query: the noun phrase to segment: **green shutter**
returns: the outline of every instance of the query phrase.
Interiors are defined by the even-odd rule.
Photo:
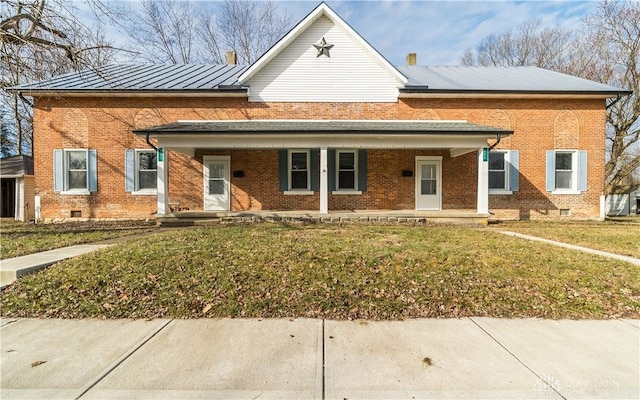
[[[362,192],[367,192],[367,166],[368,162],[367,161],[368,153],[366,149],[359,149],[358,152],[358,190]]]
[[[319,191],[319,157],[320,149],[311,149],[310,152],[310,179],[311,191]]]
[[[278,164],[279,186],[279,191],[284,192],[289,189],[288,178],[288,149],[278,149]]]
[[[336,190],[336,149],[327,149],[328,183],[328,191],[331,192]]]

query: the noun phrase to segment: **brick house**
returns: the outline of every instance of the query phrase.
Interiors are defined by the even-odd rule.
[[[602,217],[605,155],[605,107],[607,99],[629,93],[621,89],[533,67],[490,68],[480,67],[426,67],[415,65],[415,55],[409,54],[406,66],[393,66],[330,8],[323,2],[251,66],[225,65],[121,65],[61,76],[43,82],[11,88],[34,99],[34,151],[36,184],[40,217],[46,220],[70,218],[144,218],[167,215],[177,210],[208,211],[307,210],[322,214],[342,210],[409,210],[435,213],[455,210],[483,217],[549,219],[564,217],[594,219]]]

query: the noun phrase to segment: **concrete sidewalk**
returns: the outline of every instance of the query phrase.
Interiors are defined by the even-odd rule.
[[[387,322],[328,321],[311,319],[269,319],[129,320],[0,319],[1,353],[0,398],[5,399],[43,398],[60,399],[257,399],[350,399],[429,398],[500,399],[505,398],[640,399],[640,320],[581,321],[565,320],[560,321],[531,319],[513,320],[482,318],[428,319]]]

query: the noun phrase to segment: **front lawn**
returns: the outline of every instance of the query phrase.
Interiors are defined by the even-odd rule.
[[[123,222],[95,222],[91,223],[87,222],[56,224],[27,224],[8,219],[1,219],[0,224],[0,259],[5,259],[54,249],[74,245],[98,241],[140,233],[151,230],[151,226],[141,221]]]
[[[636,217],[625,217],[625,219],[616,219],[615,221],[593,222],[562,221],[560,222],[526,221],[504,222],[490,225],[498,229],[506,230],[582,246],[623,255],[640,258],[640,220]]]
[[[25,277],[3,290],[0,298],[2,317],[192,318],[203,317],[305,317],[339,319],[399,319],[421,317],[461,317],[466,316],[580,318],[640,317],[640,269],[630,264],[506,236],[486,229],[434,226],[302,225],[258,224],[246,226],[220,226],[172,230],[63,262],[44,271]]]

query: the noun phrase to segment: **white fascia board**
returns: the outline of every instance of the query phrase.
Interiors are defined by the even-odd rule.
[[[244,72],[238,77],[238,81],[243,84],[245,83],[258,72],[320,17],[324,15],[328,18],[335,24],[339,26],[353,38],[368,52],[372,55],[377,62],[381,65],[402,84],[403,88],[408,82],[408,78],[390,63],[352,28],[337,14],[327,5],[323,2],[268,51],[264,54]]]
[[[182,148],[187,149],[207,148],[220,149],[254,149],[311,148],[338,148],[353,149],[357,148],[376,149],[475,149],[486,147],[487,139],[493,139],[495,135],[368,135],[356,136],[347,134],[343,135],[320,136],[308,135],[228,135],[206,134],[180,134],[178,135],[163,135],[158,138],[158,147],[164,147],[174,149]]]

